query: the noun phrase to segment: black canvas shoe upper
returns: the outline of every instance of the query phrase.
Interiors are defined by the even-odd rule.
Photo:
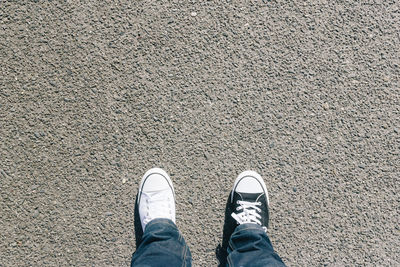
[[[265,193],[246,193],[234,192],[233,196],[233,200],[231,205],[236,209],[232,211],[231,216],[235,218],[235,219],[238,224],[249,223],[254,223],[258,224],[263,227],[268,228],[269,218],[269,213],[267,201],[265,197]]]
[[[265,231],[268,227],[269,221],[269,213],[267,201],[266,197],[265,192],[259,193],[243,193],[235,192],[231,193],[227,203],[225,215],[225,220],[223,233],[223,237],[222,248],[226,250],[230,237],[238,225],[244,223],[254,223],[258,224],[263,227]]]
[[[226,204],[225,215],[225,219],[223,231],[223,239],[221,245],[218,246],[216,250],[216,255],[219,262],[219,267],[225,267],[228,254],[227,251],[230,239],[237,226],[241,224],[248,224],[259,225],[266,233],[269,222],[269,211],[268,207],[269,203],[267,188],[261,176],[256,171],[248,170],[239,174],[234,183],[233,189],[230,193]]]

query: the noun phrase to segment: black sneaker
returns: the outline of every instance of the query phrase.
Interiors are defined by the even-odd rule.
[[[238,225],[248,223],[261,225],[265,232],[267,231],[269,220],[269,212],[268,208],[269,202],[268,194],[266,186],[261,176],[257,172],[251,171],[245,171],[240,174],[235,181],[234,185],[227,202],[225,216],[225,220],[223,234],[222,250],[216,253],[219,259],[220,257],[220,263],[225,258],[227,253],[226,250],[231,236],[235,229]]]

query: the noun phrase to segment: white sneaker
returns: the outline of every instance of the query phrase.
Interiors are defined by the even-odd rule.
[[[146,172],[141,181],[138,196],[138,206],[140,219],[143,231],[144,231],[147,224],[154,219],[159,218],[171,219],[175,224],[175,197],[174,190],[171,179],[165,171],[159,168],[152,168]]]

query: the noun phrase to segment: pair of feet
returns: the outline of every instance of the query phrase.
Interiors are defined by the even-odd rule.
[[[253,171],[245,171],[240,174],[235,181],[227,203],[224,230],[224,239],[228,239],[238,225],[247,223],[260,225],[266,232],[268,226],[269,218],[268,203],[269,205],[268,193],[264,182],[260,175]],[[151,221],[158,218],[169,219],[176,223],[175,212],[175,194],[172,182],[168,174],[163,170],[159,168],[153,168],[146,172],[141,181],[137,201],[138,209],[142,230],[145,231],[146,225]]]

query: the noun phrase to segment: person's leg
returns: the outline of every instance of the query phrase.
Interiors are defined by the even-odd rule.
[[[229,241],[227,263],[228,266],[251,266],[255,267],[260,266],[285,266],[279,256],[274,251],[271,243],[266,233],[262,227],[256,224],[242,224],[236,228]]]
[[[142,240],[137,250],[132,257],[131,266],[166,266],[166,262],[168,266],[191,266],[191,256],[190,251],[183,238],[176,226],[171,220],[165,219],[155,219],[147,224]]]
[[[139,190],[137,202],[143,235],[139,245],[132,258],[131,266],[137,266],[141,267],[148,266],[191,266],[191,253],[182,236],[176,226],[175,221],[175,197],[172,182],[166,172],[159,168],[155,168],[147,171],[141,182]]]
[[[245,171],[239,175],[235,182],[227,203],[225,219],[223,242],[222,248],[227,252],[226,266],[250,266],[254,267],[263,266],[285,266],[280,257],[274,251],[271,243],[266,233],[269,221],[269,210],[268,208],[269,202],[267,189],[263,180],[259,174],[253,171]]]

